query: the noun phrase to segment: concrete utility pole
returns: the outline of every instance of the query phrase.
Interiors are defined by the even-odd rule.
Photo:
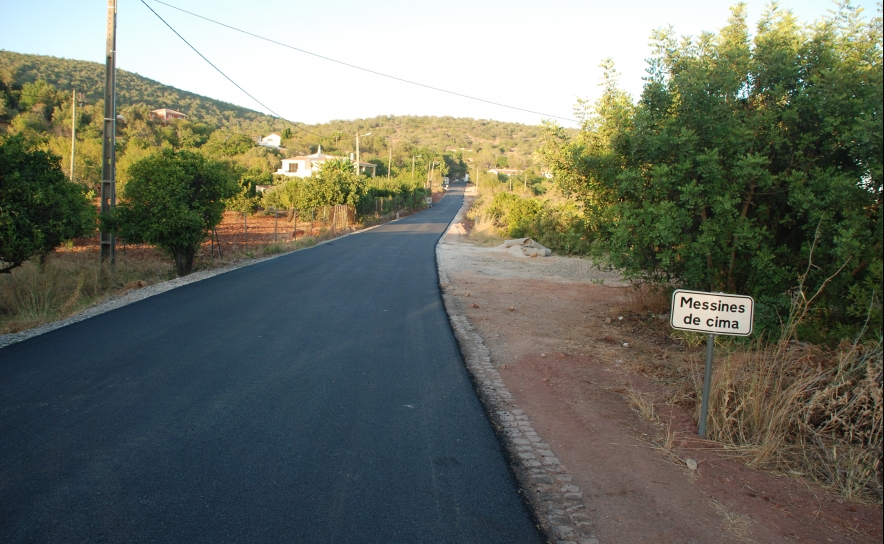
[[[70,176],[71,181],[74,181],[74,165],[75,153],[76,131],[76,91],[75,88],[72,92],[72,140],[71,153]]]
[[[105,84],[102,159],[101,208],[102,214],[110,212],[115,206],[115,123],[116,119],[115,106],[115,40],[117,5],[117,0],[108,0],[106,39],[106,79]],[[112,269],[115,263],[115,237],[112,233],[100,232],[100,261],[102,265],[108,263]]]
[[[418,156],[413,155],[412,160],[412,173],[411,178],[412,182],[414,181],[415,167],[415,158],[422,158],[422,156],[420,155],[416,155]]]
[[[359,175],[360,173],[360,147],[359,140],[360,136],[357,131],[356,138],[356,174]],[[361,136],[368,136],[373,133],[369,132]]]

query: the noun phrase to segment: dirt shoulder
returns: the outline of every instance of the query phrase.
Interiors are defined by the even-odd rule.
[[[698,438],[693,417],[683,408],[663,402],[672,395],[663,384],[634,371],[672,357],[695,357],[694,351],[670,340],[666,322],[636,318],[623,311],[630,291],[616,273],[599,271],[588,260],[562,257],[527,258],[469,242],[464,224],[456,222],[437,247],[445,301],[455,327],[475,330],[479,350],[487,349],[488,365],[472,365],[470,369],[498,377],[501,387],[491,397],[492,421],[507,433],[513,412],[530,422],[538,440],[559,464],[544,477],[541,466],[527,464],[517,441],[507,438],[514,465],[539,518],[556,540],[578,542],[629,543],[638,542],[764,542],[882,542],[882,514],[880,506],[847,503],[799,477],[770,475],[737,463]],[[579,489],[584,518],[569,517],[575,532],[553,530],[557,525],[568,526],[566,491]],[[643,402],[630,402],[630,395],[651,404],[651,420],[639,416]],[[552,494],[562,499],[554,505],[546,497]],[[688,468],[687,459],[698,462],[697,470]],[[488,403],[487,387],[476,380]]]

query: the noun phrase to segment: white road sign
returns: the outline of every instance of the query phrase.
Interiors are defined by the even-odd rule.
[[[713,334],[747,336],[752,333],[754,312],[754,300],[749,296],[702,292],[683,290],[677,290],[673,293],[670,323],[673,328]]]

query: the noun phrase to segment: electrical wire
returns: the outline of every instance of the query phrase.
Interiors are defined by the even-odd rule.
[[[299,48],[232,26],[186,10],[159,0],[152,1],[187,14],[241,33],[290,49],[328,61],[390,79],[444,93],[505,108],[534,114],[575,123],[579,123],[577,120],[522,108],[464,94],[394,76],[335,59]],[[143,4],[146,0],[141,0]]]
[[[219,73],[240,90],[276,117],[282,120],[290,123],[300,130],[323,139],[327,138],[304,128],[297,123],[288,120],[283,117],[267,106],[246,90],[227,75],[201,53],[177,31],[143,0],[140,1],[174,33],[195,52]]]

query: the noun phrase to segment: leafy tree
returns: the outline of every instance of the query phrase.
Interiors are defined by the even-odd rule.
[[[0,140],[0,273],[8,273],[36,255],[44,255],[71,238],[87,235],[94,230],[96,216],[94,207],[83,187],[69,181],[60,168],[58,157],[38,149],[19,134]]]
[[[250,170],[240,176],[238,193],[226,200],[226,210],[248,213],[254,213],[258,208],[261,198],[256,189],[257,185],[268,185],[272,183],[272,174],[254,170]]]
[[[512,238],[519,238],[528,235],[529,227],[543,208],[541,201],[535,199],[523,198],[511,193],[498,193],[493,199],[488,209],[488,214],[498,226],[503,227],[506,235]]]
[[[744,4],[735,7],[729,24],[717,34],[707,33],[695,40],[675,38],[670,29],[654,32],[655,55],[649,62],[647,82],[637,105],[617,87],[612,65],[607,66],[604,95],[591,110],[584,103],[584,129],[574,141],[553,126],[544,155],[564,190],[582,199],[591,228],[596,231],[594,251],[635,278],[674,282],[691,288],[752,294],[770,318],[773,309],[789,310],[788,292],[803,274],[803,287],[812,294],[819,289],[816,335],[842,336],[838,323],[849,323],[848,300],[862,298],[857,290],[879,268],[882,254],[882,72],[881,19],[863,23],[858,12],[844,2],[833,16],[807,29],[800,28],[792,15],[773,6],[762,16],[753,42],[748,36]]]
[[[103,218],[103,223],[130,242],[153,244],[167,251],[174,261],[177,274],[183,276],[191,273],[197,251],[212,229],[220,223],[226,200],[237,192],[237,186],[227,165],[187,150],[175,151],[166,149],[132,164],[128,171],[129,178],[113,216]]]
[[[376,165],[376,176],[386,177],[388,171],[388,162],[379,158],[375,159],[371,159],[366,162]]]
[[[226,157],[244,154],[256,144],[247,135],[220,130],[212,133],[207,142],[203,147],[204,150],[214,155],[221,157]]]
[[[22,88],[18,106],[23,110],[29,110],[38,104],[50,105],[56,103],[56,96],[57,92],[55,87],[42,80],[38,80],[33,83],[25,83]]]

